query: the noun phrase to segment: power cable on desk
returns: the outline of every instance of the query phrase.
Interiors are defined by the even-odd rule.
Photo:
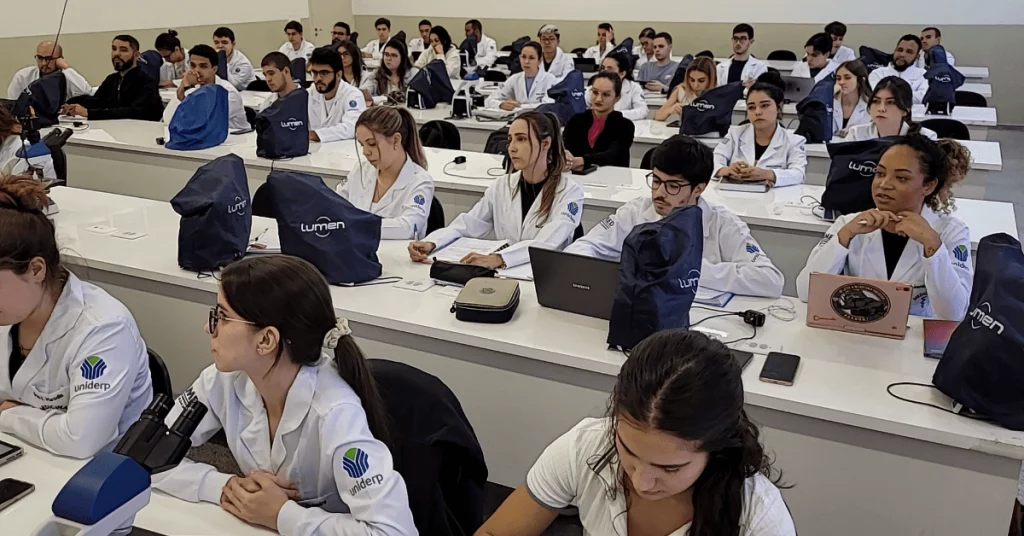
[[[494,167],[486,169],[487,176],[478,176],[458,174],[451,172],[448,168],[456,162],[447,162],[443,168],[443,172],[448,175],[455,177],[474,180],[490,180],[488,179],[504,176],[507,172],[502,168],[498,167]],[[497,173],[493,172],[497,171]]]
[[[893,387],[902,386],[912,386],[923,387],[938,390],[934,385],[915,382],[894,382],[886,387],[887,393],[891,396],[901,401],[923,406],[929,407],[941,410],[948,413],[980,421],[992,421],[989,418],[971,413],[960,413],[951,409],[927,402],[911,399],[897,395],[892,391]]]

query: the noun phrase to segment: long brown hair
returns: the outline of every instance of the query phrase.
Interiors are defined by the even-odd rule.
[[[868,101],[869,111],[872,102],[882,90],[888,90],[893,97],[896,106],[904,115],[903,122],[908,125],[907,136],[920,134],[922,126],[913,120],[913,90],[909,83],[899,77],[893,76],[882,78],[875,86]]]
[[[20,123],[16,117],[4,107],[0,105],[0,143],[9,136],[20,131]]]
[[[403,149],[411,160],[424,169],[427,169],[427,163],[420,140],[415,120],[409,111],[405,107],[383,106],[374,106],[363,112],[357,120],[356,127],[365,126],[373,132],[386,137],[393,137],[396,133],[401,135]]]
[[[541,196],[541,205],[539,213],[542,219],[546,219],[549,215],[557,190],[561,184],[562,175],[566,162],[560,122],[555,114],[534,111],[530,110],[518,116],[515,121],[523,120],[528,123],[531,148],[534,152],[539,152],[542,141],[546,138],[551,138],[551,144],[546,158],[545,181]]]
[[[49,202],[42,183],[27,176],[0,176],[0,249],[0,270],[11,270],[18,275],[25,274],[33,258],[42,258],[46,264],[46,284],[53,285],[67,277],[67,273],[62,265],[57,244],[54,223],[44,214]]]
[[[866,103],[870,102],[872,90],[869,80],[869,71],[861,60],[856,59],[840,64],[837,70],[842,69],[846,69],[856,78],[858,86],[858,98]]]
[[[222,273],[221,288],[229,305],[242,319],[252,322],[256,328],[275,327],[281,334],[274,365],[287,349],[289,359],[297,365],[312,366],[319,363],[324,337],[336,324],[334,306],[327,281],[311,263],[297,257],[281,255],[267,255],[244,258],[227,266]],[[375,381],[370,372],[365,357],[352,336],[341,337],[334,351],[334,363],[340,376],[353,390],[360,399],[371,432],[375,438],[388,445],[390,440],[387,413]]]
[[[685,72],[682,84],[684,90],[684,94],[691,95],[698,95],[690,86],[690,80],[689,76],[692,71],[704,73],[708,78],[708,83],[707,90],[717,87],[717,68],[712,58],[702,57],[697,57],[690,63]]]
[[[396,73],[399,79],[398,91],[404,94],[406,90],[406,86],[405,77],[412,67],[406,47],[401,41],[394,39],[390,39],[385,45],[381,51],[382,57],[378,68],[374,76],[377,88],[377,96],[387,96],[392,74],[390,70],[385,64],[383,57],[383,52],[388,48],[392,48],[398,51],[400,58],[400,63]]]

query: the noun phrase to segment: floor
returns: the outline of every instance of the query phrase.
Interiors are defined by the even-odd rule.
[[[988,133],[988,141],[996,141],[1000,143],[1003,162],[1002,172],[989,174],[992,177],[981,183],[969,173],[967,179],[953,192],[957,197],[1009,202],[1013,202],[1016,218],[1016,222],[1019,235],[1024,237],[1024,189],[1021,182],[1024,178],[1024,128],[1016,127],[991,128]]]

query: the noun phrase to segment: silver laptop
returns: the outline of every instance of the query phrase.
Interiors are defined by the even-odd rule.
[[[785,102],[794,103],[798,103],[810,94],[816,83],[813,78],[809,78],[788,76],[783,76],[782,78],[786,86],[784,98]]]
[[[618,267],[619,263],[585,256],[539,248],[530,247],[529,251],[538,301],[542,306],[606,320],[610,319],[615,294],[619,281]]]

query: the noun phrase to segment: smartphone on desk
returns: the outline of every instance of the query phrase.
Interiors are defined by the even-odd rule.
[[[24,497],[31,493],[35,490],[35,486],[30,483],[18,480],[7,478],[0,481],[0,512]]]
[[[598,165],[592,164],[585,167],[578,171],[574,170],[572,172],[573,175],[587,175],[592,173],[598,169]]]
[[[0,442],[0,467],[20,457],[24,454],[24,448],[1,441]]]
[[[778,352],[769,352],[764,365],[760,373],[760,380],[765,382],[788,386],[793,385],[800,361],[800,356]]]

